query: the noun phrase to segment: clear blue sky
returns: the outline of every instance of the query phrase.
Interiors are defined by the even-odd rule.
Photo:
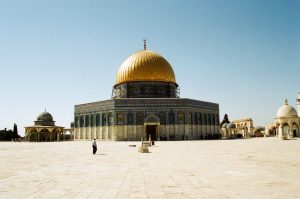
[[[138,0],[134,1],[62,0],[0,0],[0,91],[1,95],[0,112],[0,129],[13,127],[15,121],[22,135],[24,131],[23,126],[32,125],[38,114],[46,109],[53,115],[57,125],[68,126],[73,119],[74,105],[111,98],[111,92],[119,66],[129,55],[143,48],[142,38],[148,38],[148,49],[161,53],[171,64],[175,72],[177,81],[181,88],[181,97],[189,98],[219,103],[221,121],[225,112],[230,120],[248,117],[253,117],[255,126],[264,125],[273,121],[278,108],[283,104],[285,97],[295,108],[295,100],[300,88],[300,0],[226,0],[186,1],[172,0],[150,1]]]

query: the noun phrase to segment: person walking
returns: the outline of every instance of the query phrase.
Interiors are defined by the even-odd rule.
[[[92,143],[93,153],[94,154],[96,154],[97,150],[97,146],[96,139],[94,139]]]

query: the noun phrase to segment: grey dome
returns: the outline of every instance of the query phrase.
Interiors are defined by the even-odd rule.
[[[37,121],[35,121],[35,125],[44,126],[53,126],[55,125],[55,121],[53,121],[53,118],[51,114],[45,111],[45,112],[40,113],[37,118]]]
[[[51,114],[47,112],[42,112],[42,114],[41,112],[37,118],[37,121],[45,121],[49,122],[53,121],[53,118]]]

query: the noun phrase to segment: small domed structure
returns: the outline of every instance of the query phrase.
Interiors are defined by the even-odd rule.
[[[221,130],[222,132],[222,137],[225,138],[236,138],[236,124],[235,124],[232,122],[225,122],[222,126]],[[227,119],[225,120],[229,121],[228,118],[227,114],[225,114],[225,115]]]
[[[285,100],[285,104],[279,108],[277,112],[277,116],[274,122],[276,129],[276,136],[282,139],[291,139],[294,137],[298,137],[299,135],[300,118],[298,116],[296,109],[289,105],[287,99]]]
[[[52,115],[48,112],[45,111],[41,113],[38,116],[36,122],[35,120],[35,125],[48,126],[53,126],[55,125],[55,121],[53,121],[53,119]]]
[[[51,114],[45,111],[45,112],[40,113],[38,117],[37,116],[37,121],[53,121],[53,118]]]
[[[50,113],[45,110],[45,111],[39,114],[36,121],[34,121],[34,125],[25,127],[25,139],[28,141],[34,141],[38,142],[42,141],[53,141],[68,140],[72,139],[72,135],[68,135],[70,136],[66,138],[66,132],[68,131],[72,134],[72,129],[65,129],[64,127],[60,126],[56,126],[52,116]]]
[[[298,116],[297,111],[293,107],[289,105],[287,100],[285,100],[285,104],[278,109],[277,114],[277,118],[286,117],[296,117]]]

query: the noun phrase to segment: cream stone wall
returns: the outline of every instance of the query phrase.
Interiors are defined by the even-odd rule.
[[[137,141],[141,139],[141,137],[146,137],[146,125],[116,125],[112,126],[106,126],[90,127],[74,128],[74,139],[77,140],[95,139],[104,140],[137,140]],[[202,125],[180,124],[176,125],[175,123],[171,125],[158,125],[157,134],[157,139],[160,139],[160,137],[166,137],[168,141],[171,139],[178,140],[182,140],[182,138],[187,139],[194,139],[207,138],[206,136],[209,134],[219,134],[219,125]]]
[[[300,119],[299,115],[300,103],[300,94],[299,92],[297,98],[297,102],[298,114],[296,110],[296,109],[288,104],[288,100],[286,98],[284,105],[283,105],[279,108],[277,112],[277,116],[272,124],[267,125],[265,131],[268,136],[270,132],[273,133],[275,127],[276,137],[277,137],[281,139],[292,139],[295,137],[300,137]]]
[[[300,137],[300,118],[278,118],[275,120],[276,132],[276,136],[281,139],[290,139],[294,137]]]
[[[252,118],[245,118],[247,119],[243,119],[233,120],[232,123],[235,124],[236,128],[236,130],[235,128],[237,134],[240,134],[245,138],[249,137],[253,135],[253,131],[254,127],[253,126],[253,122]]]

